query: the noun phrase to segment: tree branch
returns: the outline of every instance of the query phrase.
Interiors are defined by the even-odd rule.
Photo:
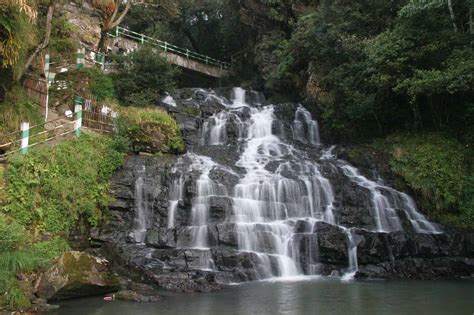
[[[54,11],[56,5],[56,1],[51,1],[50,5],[48,6],[48,10],[46,18],[46,29],[44,37],[42,42],[38,45],[34,51],[30,56],[25,64],[18,73],[14,76],[14,80],[18,82],[23,76],[31,65],[38,54],[44,49],[48,46],[51,34],[52,28],[52,22]]]
[[[451,0],[447,0],[449,10],[451,19],[452,21],[454,32],[457,32],[457,26],[455,20],[454,10],[453,9],[452,2]]]
[[[132,0],[128,0],[126,6],[124,10],[117,19],[117,20],[111,22],[110,29],[112,29],[118,26],[122,21],[130,9],[132,4]]]
[[[114,11],[110,19],[110,21],[114,21],[115,18],[119,10],[120,5],[120,1],[119,0],[115,0],[115,5],[116,3]],[[131,2],[131,0],[128,0],[128,2]]]

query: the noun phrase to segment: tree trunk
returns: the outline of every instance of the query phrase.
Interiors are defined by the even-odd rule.
[[[474,39],[474,33],[473,16],[473,4],[471,4],[469,11],[469,26],[470,36],[471,38],[470,43],[471,47],[473,47]]]
[[[101,28],[101,35],[100,40],[98,46],[98,50],[103,53],[107,53],[107,47],[106,45],[109,31],[110,31],[119,25],[122,21],[130,9],[132,4],[132,0],[128,0],[126,4],[124,9],[118,18],[115,18],[118,12],[119,2],[118,0],[115,12],[110,16],[103,16],[103,20]]]
[[[457,25],[456,25],[454,12],[452,4],[452,0],[447,0],[449,10],[451,19],[453,26],[454,32],[457,32]]]
[[[101,28],[100,39],[99,43],[98,44],[98,51],[103,53],[107,53],[107,48],[106,43],[107,45],[108,33],[110,31],[104,28]]]
[[[45,34],[42,42],[38,45],[34,51],[27,60],[25,64],[14,77],[14,81],[20,81],[39,53],[48,46],[51,34],[52,28],[52,22],[54,11],[56,5],[56,1],[52,1],[48,7],[48,13],[47,11],[46,21]]]

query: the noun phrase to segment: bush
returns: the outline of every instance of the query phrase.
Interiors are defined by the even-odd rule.
[[[88,87],[89,87],[91,94],[96,97],[98,101],[102,101],[106,99],[115,99],[115,94],[114,87],[112,78],[106,74],[96,67],[86,68],[81,70],[86,77],[89,83]]]
[[[15,250],[22,244],[24,239],[25,231],[22,226],[15,222],[7,219],[5,216],[0,214],[0,231],[2,231],[0,235],[0,252],[3,252]]]
[[[366,167],[374,167],[386,177],[390,178],[395,185],[401,189],[406,185],[418,195],[418,201],[422,209],[436,219],[447,226],[466,228],[474,228],[474,176],[471,150],[454,139],[440,134],[413,135],[404,134],[390,137],[376,141],[370,145],[352,149],[349,154],[351,159]]]
[[[148,108],[141,109],[131,107],[121,110],[119,118],[119,134],[129,139],[133,151],[138,152],[142,151],[145,152],[156,153],[160,152],[165,153],[182,153],[186,150],[179,127],[174,119],[164,111],[156,109]]]
[[[159,51],[150,47],[144,46],[129,55],[125,56],[115,56],[114,58],[118,65],[118,72],[113,76],[115,89],[117,95],[122,104],[126,105],[141,106],[146,106],[155,104],[159,96],[167,91],[172,91],[175,87],[175,78],[178,72],[170,65],[168,61],[161,56]]]
[[[26,246],[20,250],[1,252],[0,255],[0,306],[7,306],[12,309],[25,308],[30,306],[30,302],[27,293],[27,289],[21,287],[20,283],[17,279],[16,275],[20,273],[28,273],[43,270],[47,267],[50,261],[64,252],[70,250],[70,248],[66,241],[60,238],[55,238],[49,241],[45,241]]]
[[[421,193],[424,199],[430,207],[437,210],[448,209],[456,209],[459,205],[459,203],[465,183],[464,179],[466,174],[465,165],[465,151],[463,146],[455,140],[449,139],[439,135],[430,135],[428,136],[412,136],[394,137],[387,139],[392,145],[392,159],[390,163],[393,171],[404,178],[411,187]]]
[[[77,42],[73,39],[75,31],[77,33],[76,27],[71,23],[70,23],[66,17],[61,17],[53,19],[51,37],[48,46],[50,53],[53,57],[57,57],[65,59],[74,59],[78,48]]]
[[[102,216],[101,210],[107,206],[110,200],[108,193],[108,180],[114,170],[122,164],[124,155],[114,149],[114,142],[108,138],[96,136],[83,135],[80,139],[64,142],[54,147],[44,147],[33,150],[26,156],[16,156],[10,159],[10,163],[6,173],[8,194],[5,205],[1,211],[9,215],[20,224],[56,234],[66,234],[79,220],[95,225]]]
[[[2,136],[2,134],[6,134],[20,129],[20,123],[26,121],[30,122],[30,125],[41,123],[43,119],[38,107],[20,85],[15,86],[8,92],[4,101],[0,103],[0,144],[13,140],[17,140],[20,135],[15,135],[14,138]]]

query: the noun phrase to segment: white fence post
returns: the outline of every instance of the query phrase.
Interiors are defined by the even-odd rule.
[[[78,95],[75,100],[75,121],[74,126],[77,138],[78,137],[80,137],[82,124],[82,101],[80,97]]]
[[[28,150],[29,142],[29,124],[28,122],[24,122],[22,123],[21,124],[21,152],[22,154],[26,154]]]

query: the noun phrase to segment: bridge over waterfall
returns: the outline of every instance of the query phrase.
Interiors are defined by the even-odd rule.
[[[230,63],[223,61],[183,48],[170,44],[170,43],[153,38],[146,35],[131,31],[122,27],[116,27],[113,33],[109,33],[109,36],[114,39],[114,46],[119,46],[123,47],[127,50],[132,50],[137,49],[140,44],[150,44],[157,48],[162,50],[162,54],[171,64],[205,74],[212,77],[220,78],[229,75]]]

